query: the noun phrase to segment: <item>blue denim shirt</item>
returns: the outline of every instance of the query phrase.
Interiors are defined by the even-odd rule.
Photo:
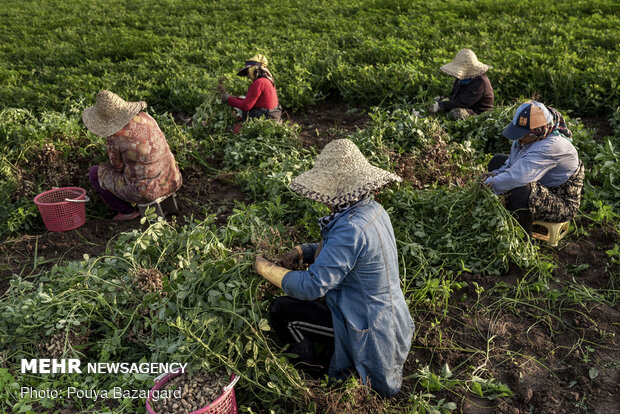
[[[486,179],[485,183],[490,184],[495,194],[502,194],[516,188],[537,181],[546,187],[556,187],[562,185],[575,173],[579,165],[579,158],[576,150],[569,140],[557,131],[543,140],[524,145],[516,141],[512,144],[510,156],[503,166],[494,171],[495,175]]]
[[[298,299],[311,300],[324,296],[332,314],[335,340],[335,350],[329,367],[329,376],[337,379],[346,378],[354,368],[366,383],[369,378],[371,387],[384,396],[390,396],[399,392],[402,382],[402,369],[410,348],[414,327],[400,284],[397,250],[392,226],[388,215],[381,205],[368,197],[335,216],[323,232],[322,249],[307,271],[291,271],[283,277],[282,287],[287,294]],[[303,245],[304,257],[313,256],[318,245]]]

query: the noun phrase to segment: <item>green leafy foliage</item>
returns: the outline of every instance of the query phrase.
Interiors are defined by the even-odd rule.
[[[448,93],[450,79],[438,70],[464,45],[474,50],[483,62],[493,65],[490,75],[499,103],[537,94],[541,101],[563,108],[610,114],[618,107],[620,67],[608,63],[618,61],[619,19],[615,2],[575,0],[543,4],[530,0],[464,2],[458,1],[397,2],[380,0],[326,1],[314,4],[299,1],[263,3],[258,9],[251,3],[206,2],[195,0],[162,2],[145,8],[113,0],[106,0],[94,6],[71,0],[59,7],[55,2],[8,2],[1,18],[3,31],[0,65],[0,108],[13,107],[62,110],[76,101],[89,101],[98,90],[108,88],[131,100],[146,100],[157,111],[190,114],[203,103],[218,78],[225,77],[232,94],[244,94],[248,83],[233,76],[244,60],[259,52],[268,57],[284,107],[297,109],[330,97],[352,103],[379,104],[408,98],[417,102]],[[256,25],[238,23],[259,20],[262,27],[269,28],[269,35],[257,35]]]
[[[218,94],[212,93],[206,95],[204,102],[197,108],[195,113],[192,118],[193,123],[205,133],[218,133],[229,132],[236,121],[232,108],[226,104],[222,104]]]
[[[98,142],[79,125],[78,110],[74,107],[69,114],[47,111],[37,115],[28,110],[12,108],[0,111],[0,153],[0,194],[5,201],[0,204],[0,236],[23,230],[38,230],[42,225],[38,211],[32,200],[36,195],[53,187],[74,186],[90,187],[86,174],[88,166],[97,162],[97,157],[92,155],[93,149],[101,149],[101,155],[105,155],[102,141]],[[80,164],[84,165],[84,171],[79,169]]]
[[[590,182],[585,191],[594,192],[594,195],[590,194],[590,199],[601,200],[606,200],[617,212],[620,211],[620,149],[613,143],[611,138],[607,138],[603,144],[597,146],[598,152],[594,158],[590,175]]]
[[[382,200],[385,207],[396,217],[401,217],[394,225],[400,251],[411,270],[411,274],[417,274],[413,270],[423,264],[422,273],[433,275],[441,267],[477,273],[498,275],[506,270],[511,262],[525,268],[529,267],[538,259],[536,248],[530,244],[526,236],[520,227],[492,193],[486,189],[478,187],[470,187],[457,192],[444,189],[417,191],[406,188],[392,193],[390,197]]]
[[[237,399],[245,412],[316,412],[321,408],[305,400],[308,385],[292,367],[269,328],[266,309],[273,294],[250,268],[256,252],[280,253],[293,243],[319,240],[317,218],[328,213],[327,208],[290,191],[291,179],[312,167],[318,151],[302,145],[297,127],[261,120],[245,122],[239,135],[229,134],[236,117],[213,90],[221,76],[232,94],[245,94],[249,81],[234,74],[244,60],[258,51],[268,56],[281,103],[294,111],[329,98],[349,104],[376,105],[365,128],[349,136],[373,164],[391,171],[403,171],[402,159],[410,160],[415,174],[427,169],[452,179],[441,184],[433,174],[414,187],[411,179],[376,196],[392,216],[404,289],[411,311],[448,311],[458,291],[468,286],[461,276],[494,277],[513,265],[524,275],[516,287],[500,281],[495,289],[522,298],[547,291],[554,266],[527,238],[496,196],[470,182],[472,173],[483,170],[491,154],[509,151],[509,143],[500,133],[512,117],[517,102],[533,95],[571,116],[601,115],[609,119],[613,136],[599,139],[576,118],[566,116],[587,172],[582,211],[596,223],[617,223],[619,192],[618,147],[620,121],[618,64],[618,12],[614,2],[576,0],[554,4],[520,1],[493,2],[368,0],[347,2],[265,2],[260,4],[171,0],[143,6],[112,0],[89,4],[72,0],[65,2],[8,2],[3,10],[0,55],[0,205],[0,235],[40,231],[43,225],[31,198],[52,186],[81,185],[97,200],[85,176],[89,166],[106,161],[104,141],[87,132],[79,119],[99,89],[111,89],[128,100],[146,100],[182,169],[195,167],[210,175],[226,174],[252,200],[238,203],[219,229],[213,218],[172,226],[148,214],[141,229],[119,235],[106,255],[58,265],[25,279],[15,275],[0,303],[0,408],[26,412],[55,409],[53,400],[18,399],[18,386],[62,388],[77,381],[70,374],[53,377],[19,375],[17,365],[20,357],[50,356],[41,346],[57,337],[63,354],[93,361],[184,361],[199,369],[225,368],[242,376]],[[448,92],[451,80],[437,69],[465,46],[473,48],[481,60],[494,66],[490,73],[498,105],[493,111],[457,122],[441,116],[417,116],[422,104]],[[409,395],[394,403],[395,411],[450,413],[458,405],[433,393],[447,391],[491,399],[511,397],[510,388],[495,379],[474,375],[462,366],[451,371],[446,364],[439,374],[427,366],[412,376],[418,382]],[[83,388],[149,388],[152,378],[127,375],[118,377],[84,376],[78,379]],[[361,385],[354,377],[343,385],[346,401],[363,411],[355,393]],[[107,410],[144,413],[144,402],[125,400]],[[143,290],[139,275],[155,276],[157,289]],[[106,410],[86,400],[74,402],[79,410]],[[612,266],[619,261],[618,245],[605,252]],[[105,213],[102,202],[90,203],[89,216]],[[272,35],[263,35],[247,21],[259,21]],[[479,300],[484,288],[473,282]],[[192,115],[191,127],[179,123]]]
[[[263,404],[268,405],[282,398],[296,399],[303,388],[299,375],[292,366],[273,353],[265,334],[269,329],[264,315],[265,303],[257,294],[258,280],[251,270],[253,255],[245,253],[233,255],[210,228],[211,218],[201,223],[191,223],[177,229],[162,221],[156,221],[145,230],[123,234],[116,243],[115,251],[107,257],[89,259],[57,267],[34,283],[15,277],[11,282],[9,298],[0,303],[3,313],[10,312],[0,323],[0,343],[3,349],[14,350],[7,362],[11,364],[19,363],[20,358],[50,357],[39,343],[49,340],[54,332],[89,333],[88,342],[80,347],[74,347],[68,342],[65,348],[66,357],[72,356],[91,361],[161,361],[189,362],[194,368],[205,367],[211,369],[222,367],[233,370],[244,379],[242,387],[259,396]],[[156,269],[162,280],[162,288],[146,293],[140,290],[137,269]],[[112,376],[98,376],[91,385],[104,390],[118,380]],[[125,379],[124,387],[132,385],[141,389],[151,386],[153,378]],[[37,384],[44,378],[35,376],[30,378],[20,377],[21,384]]]
[[[485,154],[510,153],[510,141],[503,136],[502,132],[506,126],[511,122],[515,111],[518,105],[503,107],[497,107],[490,111],[458,121],[444,120],[444,126],[448,134],[455,140],[468,144],[480,154]]]

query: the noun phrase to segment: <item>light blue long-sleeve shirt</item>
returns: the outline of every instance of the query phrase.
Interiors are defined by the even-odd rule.
[[[498,169],[494,171],[495,175],[486,179],[485,183],[491,185],[495,194],[503,194],[515,188],[537,181],[547,187],[556,187],[565,183],[576,171],[579,165],[579,158],[576,150],[570,141],[557,131],[544,139],[522,146],[517,140],[513,143],[508,160]]]
[[[378,203],[368,198],[337,214],[322,233],[323,239],[322,249],[307,271],[290,271],[283,277],[282,288],[287,294],[298,299],[312,300],[324,295],[332,314],[335,349],[330,365],[329,376],[338,379],[348,376],[351,369],[355,369],[365,383],[369,378],[371,386],[383,396],[395,395],[401,387],[403,366],[410,348],[414,327],[400,284],[396,243],[388,214]],[[314,256],[317,245],[303,245],[305,258]]]

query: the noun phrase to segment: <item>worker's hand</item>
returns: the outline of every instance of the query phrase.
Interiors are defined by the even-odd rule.
[[[257,255],[255,258],[254,265],[253,264],[254,269],[257,273],[262,274],[261,272],[269,265],[273,263],[266,259],[261,255]]]
[[[287,252],[281,256],[276,260],[276,264],[280,265],[287,268],[294,268],[301,265],[303,260],[303,252],[300,246],[295,246]]]
[[[483,172],[478,178],[477,182],[482,186],[485,187],[490,188],[492,187],[491,184],[486,182],[487,178],[497,175],[493,172]]]
[[[439,111],[439,106],[438,102],[435,102],[429,107],[428,112],[431,113],[435,113]]]
[[[282,281],[284,277],[290,270],[280,266],[278,266],[268,260],[264,259],[261,255],[257,255],[255,259],[254,266],[254,270],[264,278],[273,284],[282,289]]]
[[[495,176],[497,174],[494,172],[482,172],[478,178],[478,181],[483,182],[488,178],[491,177]]]
[[[221,92],[221,97],[222,103],[228,103],[228,99],[230,96],[227,92],[223,92],[222,94]]]

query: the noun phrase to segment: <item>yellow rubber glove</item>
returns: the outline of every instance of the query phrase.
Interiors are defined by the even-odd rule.
[[[273,263],[265,259],[261,255],[257,255],[255,259],[254,266],[255,271],[267,280],[282,289],[282,280],[284,277],[290,270],[276,265]]]

